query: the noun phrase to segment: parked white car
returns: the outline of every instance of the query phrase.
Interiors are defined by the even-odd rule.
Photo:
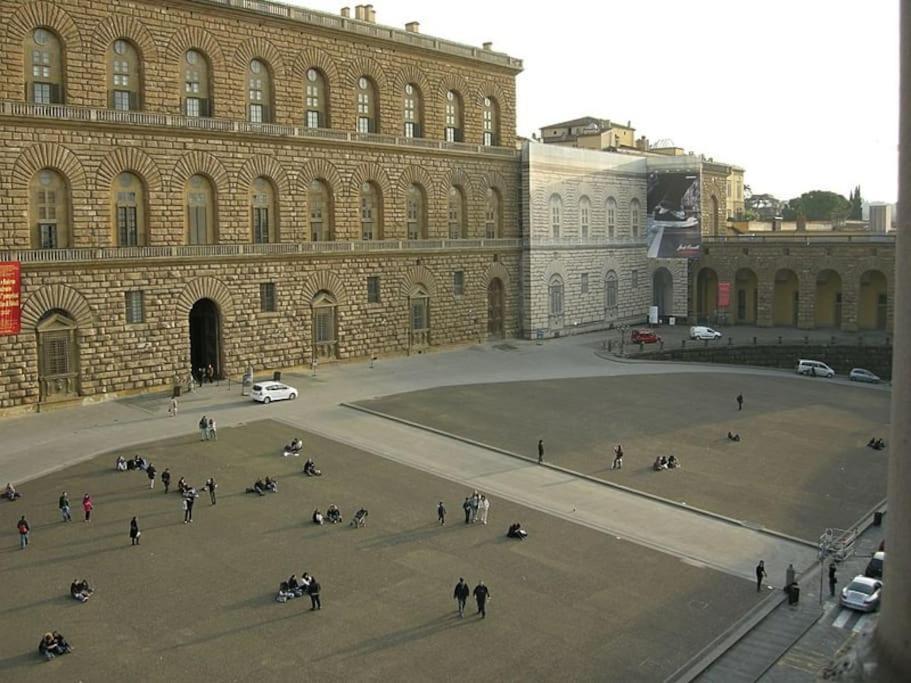
[[[820,361],[800,359],[796,370],[797,374],[820,377],[829,378],[834,377],[836,373],[831,367]]]
[[[703,326],[694,326],[690,328],[689,336],[692,340],[712,340],[719,339],[723,336],[722,333],[711,328]]]
[[[298,394],[297,390],[293,387],[274,381],[255,384],[252,389],[251,396],[254,401],[260,402],[266,404],[276,400],[294,400]]]

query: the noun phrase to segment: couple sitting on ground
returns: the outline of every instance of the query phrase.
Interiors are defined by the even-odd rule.
[[[4,498],[11,502],[16,500],[21,497],[21,493],[17,492],[11,483],[9,481],[3,493]]]
[[[246,489],[246,493],[255,493],[262,496],[267,492],[277,493],[277,481],[267,476],[264,482],[261,478],[255,482],[253,486]]]
[[[314,510],[312,517],[313,523],[320,525],[327,523],[331,523],[333,524],[342,522],[342,516],[337,505],[331,503],[324,516],[318,508]]]
[[[146,470],[149,466],[149,462],[146,458],[141,457],[137,454],[131,460],[125,460],[123,456],[119,456],[115,464],[115,468],[119,471],[132,470]]]
[[[527,532],[522,528],[520,523],[517,522],[509,526],[507,534],[508,537],[523,540],[528,536]]]
[[[281,602],[285,602],[290,599],[300,597],[308,593],[311,582],[311,576],[305,571],[299,581],[294,574],[287,580],[281,582],[276,601]]]
[[[881,438],[872,437],[868,443],[867,442],[867,447],[873,448],[875,450],[881,450],[885,448],[885,441]]]
[[[733,433],[729,431],[727,435],[727,437],[730,441],[739,442],[741,441],[741,437],[739,433]]]
[[[55,656],[66,654],[72,651],[73,649],[62,635],[56,631],[46,633],[40,642],[38,648],[39,653],[48,660],[52,660]]]
[[[303,445],[302,441],[299,437],[295,437],[290,444],[285,444],[283,451],[283,456],[286,457],[290,455],[299,456],[302,450]]]
[[[73,598],[83,603],[87,602],[88,600],[94,592],[85,578],[81,580],[74,580],[71,585],[70,591]]]
[[[681,467],[679,461],[673,454],[669,456],[659,456],[653,464],[654,471],[659,471],[667,469],[673,469]]]

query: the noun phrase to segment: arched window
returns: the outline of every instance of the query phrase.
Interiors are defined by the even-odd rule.
[[[68,187],[62,175],[52,169],[42,169],[32,178],[30,207],[31,239],[33,248],[40,249],[66,248],[71,246],[71,217]]]
[[[499,192],[496,188],[488,188],[487,193],[487,201],[485,215],[485,237],[488,239],[494,239],[502,236],[502,204]]]
[[[430,298],[427,289],[421,284],[414,286],[409,296],[410,322],[410,341],[412,347],[421,347],[430,345],[430,330],[431,326],[430,309]]]
[[[310,67],[306,73],[306,96],[305,125],[309,128],[329,128],[328,105],[328,94],[325,77],[318,69]]]
[[[613,197],[609,197],[606,202],[606,215],[607,237],[610,241],[616,239],[617,202]]]
[[[616,315],[618,303],[618,278],[615,271],[611,270],[605,274],[605,317],[610,318]]]
[[[548,283],[548,301],[549,323],[551,328],[558,328],[563,326],[564,306],[564,283],[562,277],[558,274],[553,274]]]
[[[449,232],[449,238],[454,239],[467,238],[467,211],[465,205],[465,196],[461,188],[451,185],[449,193],[448,220]]]
[[[362,240],[383,240],[383,234],[382,198],[379,190],[373,182],[367,182],[361,186],[361,216]]]
[[[406,212],[407,224],[407,237],[409,240],[428,239],[427,230],[425,192],[419,184],[413,184],[408,188]]]
[[[362,133],[374,133],[378,132],[378,105],[375,84],[365,76],[361,76],[357,82],[357,132]]]
[[[277,214],[274,188],[270,180],[264,177],[257,177],[250,186],[250,199],[253,243],[260,244],[278,242]]]
[[[183,114],[189,117],[210,117],[214,115],[214,108],[211,96],[211,86],[212,80],[208,58],[202,52],[195,50],[189,50],[184,55],[182,72]]]
[[[38,104],[61,104],[65,102],[64,81],[63,52],[62,44],[57,35],[45,28],[37,28],[26,36],[23,46],[26,90],[26,101]]]
[[[77,328],[77,323],[66,311],[55,309],[48,312],[42,317],[37,326],[38,342],[38,376],[40,397],[42,401],[50,401],[71,398],[79,395],[79,354]]]
[[[556,194],[551,196],[550,203],[551,231],[553,239],[559,239],[561,235],[562,219],[562,200],[560,196]]]
[[[120,247],[144,246],[147,242],[146,235],[146,229],[144,185],[137,176],[126,171],[115,178],[112,188],[113,216],[114,221],[113,232],[115,244]]]
[[[591,202],[587,196],[583,196],[579,202],[580,239],[587,240],[590,234],[591,218]]]
[[[190,177],[185,185],[185,200],[187,211],[186,227],[187,243],[191,245],[200,245],[215,244],[217,240],[215,194],[211,183],[207,177],[198,174]]]
[[[639,200],[634,198],[630,203],[630,217],[631,233],[632,239],[639,239],[640,235],[640,225],[641,213]]]
[[[273,123],[273,109],[272,104],[273,94],[272,79],[269,67],[266,63],[258,59],[253,59],[248,66],[247,75],[247,112],[249,121],[255,123]]]
[[[423,106],[421,93],[417,86],[411,83],[407,83],[404,88],[404,109],[403,113],[404,121],[404,129],[403,133],[405,138],[418,138],[423,137]]]
[[[463,105],[461,95],[455,91],[451,90],[446,93],[445,110],[445,140],[449,142],[462,142],[464,137],[463,134]]]
[[[314,297],[311,304],[313,318],[312,333],[313,357],[320,359],[336,358],[338,350],[337,335],[337,301],[331,293],[321,290]]]
[[[326,183],[316,178],[310,184],[308,190],[308,199],[310,219],[311,241],[331,241],[335,239],[334,234],[332,203],[330,192]]]
[[[498,146],[500,142],[499,128],[500,124],[499,108],[496,100],[490,97],[485,97],[483,102],[484,106],[483,111],[483,135],[482,144],[486,146]]]
[[[118,39],[113,42],[108,51],[107,65],[108,83],[108,104],[110,108],[122,111],[135,111],[142,108],[141,99],[142,88],[141,77],[141,64],[138,51],[132,43],[124,39]]]

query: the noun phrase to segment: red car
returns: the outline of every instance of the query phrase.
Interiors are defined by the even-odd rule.
[[[656,335],[653,331],[646,329],[638,329],[631,332],[631,343],[643,343],[647,344],[660,342],[661,338]]]

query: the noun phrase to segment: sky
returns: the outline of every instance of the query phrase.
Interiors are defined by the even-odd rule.
[[[770,193],[784,200],[817,188],[846,194],[859,184],[865,200],[894,202],[897,195],[898,93],[898,0],[638,0],[589,2],[573,0],[537,5],[525,0],[466,0],[430,3],[413,0],[375,0],[378,24],[402,27],[410,20],[420,21],[422,33],[476,46],[492,40],[494,49],[524,60],[524,71],[517,77],[517,134],[528,137],[545,125],[588,115],[631,123],[653,143],[661,140],[746,169],[746,182],[754,193]],[[336,14],[345,2],[283,0],[284,2]]]

